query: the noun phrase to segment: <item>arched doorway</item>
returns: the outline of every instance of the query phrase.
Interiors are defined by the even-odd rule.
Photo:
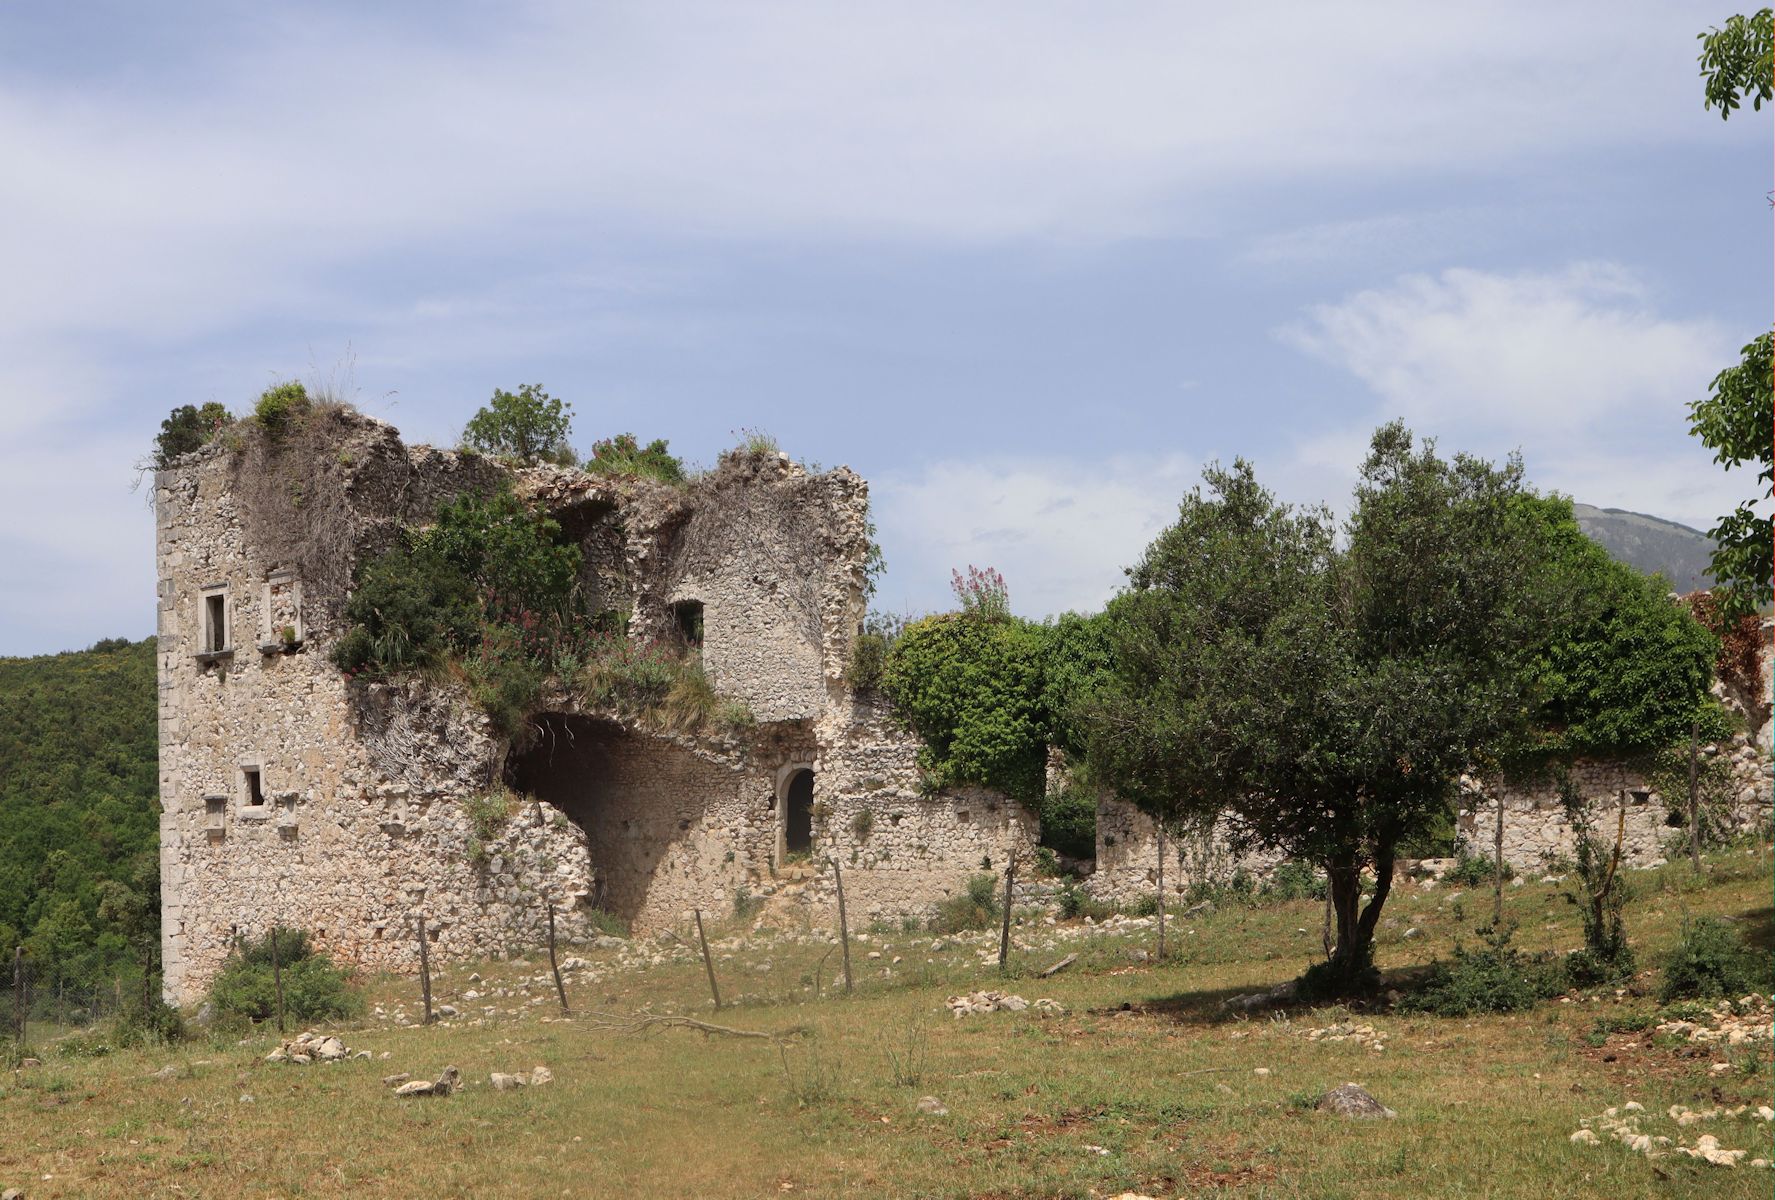
[[[812,812],[814,789],[814,777],[811,769],[801,768],[792,773],[784,789],[783,800],[783,844],[786,855],[806,855],[812,850]]]

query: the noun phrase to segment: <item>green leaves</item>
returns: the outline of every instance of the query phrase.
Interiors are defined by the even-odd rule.
[[[1735,15],[1727,19],[1723,26],[1697,36],[1703,45],[1699,58],[1704,85],[1704,109],[1718,108],[1722,119],[1727,119],[1746,97],[1750,98],[1755,111],[1772,98],[1772,11],[1764,8],[1749,16]]]
[[[1772,448],[1771,429],[1775,427],[1775,393],[1772,389],[1772,338],[1767,332],[1742,349],[1740,363],[1719,373],[1710,385],[1709,395],[1690,404],[1690,432],[1715,452],[1715,461],[1731,468],[1746,463],[1760,463],[1757,494],[1724,516],[1710,533],[1717,546],[1710,569],[1715,578],[1725,589],[1728,610],[1738,613],[1748,612],[1775,599],[1775,529],[1769,516],[1759,515],[1755,508],[1775,494],[1775,452]],[[1764,10],[1766,56],[1768,10]]]
[[[572,406],[546,394],[540,385],[526,383],[515,393],[497,389],[488,403],[467,422],[462,440],[464,448],[530,465],[540,462],[571,466],[576,457],[568,441],[571,431]]]

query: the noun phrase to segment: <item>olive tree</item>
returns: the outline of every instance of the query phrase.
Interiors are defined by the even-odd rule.
[[[1106,614],[1115,663],[1084,710],[1089,759],[1096,776],[1164,823],[1220,822],[1237,849],[1269,849],[1326,869],[1337,936],[1326,978],[1338,991],[1361,986],[1370,972],[1374,931],[1388,896],[1400,845],[1429,829],[1452,800],[1460,775],[1516,735],[1532,716],[1526,669],[1547,622],[1550,592],[1518,459],[1499,467],[1463,455],[1447,461],[1396,422],[1375,432],[1342,540],[1326,509],[1291,509],[1259,485],[1249,463],[1205,470],[1205,485],[1183,498],[1177,522],[1155,540]],[[1374,889],[1363,903],[1363,878],[1370,870]]]

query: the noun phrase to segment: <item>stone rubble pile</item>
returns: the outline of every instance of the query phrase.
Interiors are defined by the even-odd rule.
[[[266,1062],[308,1065],[318,1062],[330,1062],[353,1058],[371,1058],[368,1050],[353,1052],[336,1036],[320,1034],[314,1031],[306,1031],[285,1042],[264,1056]]]
[[[1658,1033],[1683,1035],[1691,1043],[1715,1045],[1740,1046],[1775,1040],[1775,1022],[1772,1018],[1769,999],[1758,995],[1747,995],[1735,1001],[1722,1001],[1711,1010],[1707,1019],[1694,1021],[1676,1020],[1661,1023],[1655,1027]]]
[[[1649,1159],[1678,1155],[1701,1160],[1715,1166],[1734,1167],[1746,1158],[1748,1150],[1723,1148],[1716,1134],[1698,1134],[1692,1144],[1681,1137],[1647,1133],[1641,1129],[1641,1122],[1652,1119],[1639,1102],[1629,1102],[1620,1106],[1611,1106],[1598,1116],[1580,1120],[1581,1128],[1570,1135],[1568,1140],[1575,1145],[1596,1146],[1609,1139],[1618,1142],[1632,1152],[1643,1154]],[[1775,1110],[1765,1105],[1753,1109],[1749,1105],[1696,1111],[1681,1105],[1671,1105],[1666,1114],[1681,1130],[1709,1120],[1745,1118],[1765,1123],[1775,1121]],[[1770,1169],[1771,1160],[1760,1157],[1748,1160],[1748,1167]]]
[[[1328,1043],[1353,1042],[1372,1051],[1378,1052],[1386,1050],[1385,1039],[1390,1035],[1386,1032],[1379,1030],[1368,1024],[1359,1024],[1346,1020],[1327,1027],[1307,1030],[1303,1036],[1310,1041]]]
[[[1029,1010],[1057,1016],[1066,1014],[1065,1008],[1051,998],[1039,998],[1031,1003],[1018,995],[989,990],[958,996],[950,996],[945,1003],[957,1019],[970,1015],[1007,1011],[1015,1012]]]

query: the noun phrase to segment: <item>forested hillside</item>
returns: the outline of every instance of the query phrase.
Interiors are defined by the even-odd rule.
[[[108,639],[86,650],[31,658],[0,658],[0,947],[7,955],[22,941],[39,986],[53,982],[109,988],[116,979],[156,965],[158,951],[157,764],[155,642]]]

